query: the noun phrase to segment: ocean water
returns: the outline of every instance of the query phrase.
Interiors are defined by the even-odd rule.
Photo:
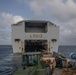
[[[71,53],[75,53],[76,55],[76,46],[59,46],[58,53],[59,53],[64,56],[70,59],[71,59],[70,56]]]
[[[14,66],[17,66],[13,64],[12,59],[13,54],[12,47],[13,46],[7,45],[0,45],[0,75],[12,75],[13,72],[15,68]],[[76,53],[76,46],[59,46],[58,53],[59,53],[68,58],[70,58],[70,54],[73,52],[74,53]]]
[[[12,46],[4,45],[0,45],[0,75],[11,75],[13,70],[12,55],[13,52],[12,51]]]

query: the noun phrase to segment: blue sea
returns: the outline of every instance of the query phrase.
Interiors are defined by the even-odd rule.
[[[13,61],[12,63],[13,50],[11,45],[0,45],[0,75],[12,75],[13,72],[15,68]],[[59,46],[58,53],[59,53],[68,58],[70,58],[70,54],[72,53],[76,53],[76,46]]]

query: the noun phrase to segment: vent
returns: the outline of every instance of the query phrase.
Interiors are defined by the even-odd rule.
[[[16,39],[13,41],[18,42],[20,41],[20,39]]]

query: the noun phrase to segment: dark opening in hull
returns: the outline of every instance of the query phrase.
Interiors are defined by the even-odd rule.
[[[25,52],[42,52],[47,50],[47,40],[25,40]]]

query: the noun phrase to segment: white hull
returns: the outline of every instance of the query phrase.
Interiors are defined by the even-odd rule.
[[[20,53],[25,52],[25,43],[26,45],[25,40],[47,40],[46,44],[47,42],[47,49],[45,50],[50,51],[58,52],[59,40],[59,27],[50,22],[46,21],[30,21],[26,20],[28,21],[22,21],[16,24],[13,24],[12,27],[12,37],[11,35],[12,39],[13,53]],[[25,28],[26,24],[25,23],[27,22],[33,22],[42,23],[46,22],[47,23],[46,28],[47,32],[43,33],[43,32],[39,32],[38,30],[38,33],[36,32],[37,33],[33,32],[27,32],[25,31],[26,27]],[[36,29],[34,28],[35,31],[39,29],[37,27]],[[41,31],[43,29],[39,30]]]

